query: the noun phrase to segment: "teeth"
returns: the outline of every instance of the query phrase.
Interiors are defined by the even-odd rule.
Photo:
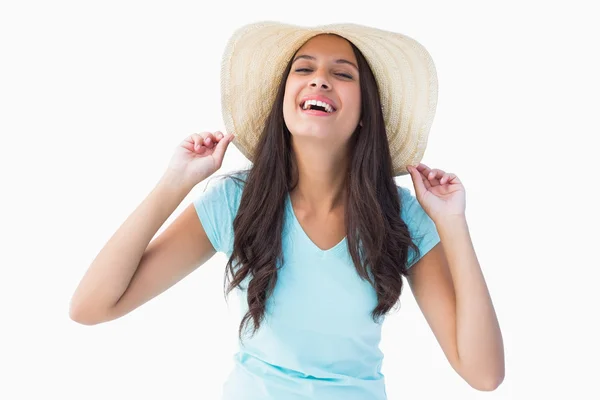
[[[314,105],[319,106],[325,108],[326,112],[330,113],[334,111],[333,110],[332,106],[324,102],[316,100],[307,100],[304,104],[302,108],[305,110],[310,108],[311,105]]]

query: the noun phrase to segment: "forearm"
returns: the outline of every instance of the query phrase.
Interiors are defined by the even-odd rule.
[[[477,382],[478,387],[492,389],[499,385],[504,376],[504,353],[502,336],[497,318],[488,289],[473,247],[465,216],[436,222],[436,226],[445,250],[455,289],[456,305],[457,345],[460,369],[460,373],[470,382]]]
[[[83,322],[96,320],[98,315],[103,313],[115,304],[126,290],[133,276],[148,245],[158,230],[184,199],[191,189],[167,173],[163,175],[157,184],[149,194],[129,216],[107,242],[91,264],[76,290],[71,300],[70,311],[72,318]]]

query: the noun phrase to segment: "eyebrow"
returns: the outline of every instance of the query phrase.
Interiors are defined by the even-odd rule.
[[[334,61],[337,64],[347,64],[353,66],[358,72],[358,66],[353,63],[352,62],[345,59],[338,59]],[[316,58],[312,56],[308,55],[299,55],[293,59],[292,65],[295,62],[300,59],[305,59],[309,60],[316,61]]]

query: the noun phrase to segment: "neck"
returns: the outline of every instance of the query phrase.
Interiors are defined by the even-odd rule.
[[[336,152],[324,146],[316,140],[293,140],[292,144],[294,151],[299,180],[297,185],[290,195],[296,205],[318,212],[327,213],[345,207],[346,174],[348,163],[347,147],[343,147]]]

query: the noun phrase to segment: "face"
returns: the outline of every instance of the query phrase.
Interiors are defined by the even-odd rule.
[[[360,88],[356,57],[348,41],[335,35],[320,35],[314,37],[304,44],[296,53],[286,82],[283,108],[284,120],[293,137],[312,137],[325,139],[335,142],[347,142],[359,123],[361,103]]]

